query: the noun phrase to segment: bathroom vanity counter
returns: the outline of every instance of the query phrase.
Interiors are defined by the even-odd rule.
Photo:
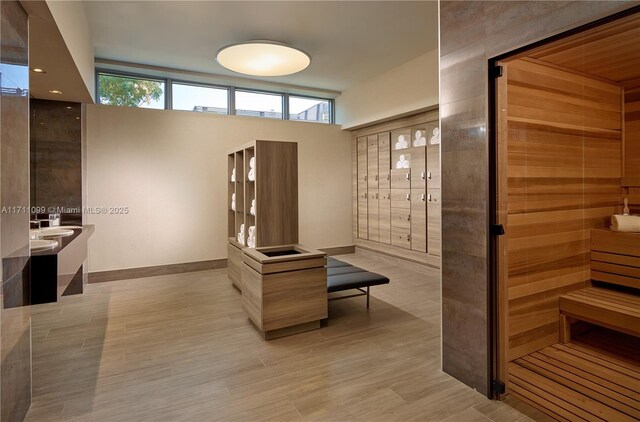
[[[58,246],[51,249],[31,252],[31,296],[32,304],[55,302],[63,295],[80,294],[83,290],[83,266],[87,257],[87,241],[94,231],[94,225],[85,225],[80,229],[75,229],[73,235],[49,237],[46,238],[58,241]]]

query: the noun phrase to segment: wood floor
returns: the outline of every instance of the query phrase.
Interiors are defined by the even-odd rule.
[[[329,302],[329,325],[319,330],[267,342],[262,340],[241,309],[240,295],[226,278],[226,269],[112,282],[89,285],[82,296],[66,297],[59,303],[33,306],[33,402],[26,421],[261,421],[265,420],[378,421],[442,420],[451,421],[521,421],[546,419],[542,414],[518,400],[491,401],[440,371],[440,293],[438,270],[429,269],[418,272],[362,254],[339,257],[356,265],[390,276],[391,285],[372,288],[371,308],[367,313],[364,297]]]
[[[601,333],[595,333],[601,337],[597,340],[599,347],[592,346],[593,341],[558,344],[546,348],[518,359],[509,364],[509,386],[511,393],[526,402],[541,408],[558,420],[575,421],[640,421],[640,362],[637,355],[640,342],[635,343],[635,356],[630,356],[629,351],[618,349],[614,351],[602,349],[603,339]],[[589,340],[593,340],[594,336],[584,336]]]

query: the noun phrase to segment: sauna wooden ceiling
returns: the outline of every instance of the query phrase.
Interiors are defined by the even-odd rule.
[[[525,56],[558,66],[579,71],[625,85],[638,85],[640,81],[640,12],[599,26],[565,38],[540,47],[527,53]]]

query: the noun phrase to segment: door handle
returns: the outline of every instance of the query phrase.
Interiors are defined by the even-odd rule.
[[[425,199],[425,194],[421,194],[421,201],[423,201],[424,203]]]
[[[406,180],[410,180],[410,173],[407,173],[406,176]]]
[[[411,234],[407,235],[407,241],[411,241],[411,235],[409,235]]]
[[[365,183],[367,181],[367,177],[365,174],[364,179]]]
[[[407,217],[407,221],[411,221],[411,216],[410,213]]]
[[[375,177],[375,181],[378,181],[378,176],[376,173]]]
[[[427,179],[430,180],[432,179],[432,174],[429,170],[427,173]]]
[[[387,177],[387,178],[385,179],[390,180],[390,175],[388,172]]]
[[[378,199],[379,197],[377,192],[375,195],[375,199]]]
[[[406,200],[409,201],[410,201],[410,194],[406,194]]]
[[[427,197],[428,202],[432,202],[432,195],[430,194],[428,194]]]
[[[424,171],[422,172],[421,173],[421,179],[424,180],[425,180],[425,177],[426,175]]]

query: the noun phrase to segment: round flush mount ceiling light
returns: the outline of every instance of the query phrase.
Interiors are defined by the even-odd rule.
[[[280,76],[292,74],[299,72],[307,68],[311,61],[310,56],[305,52],[283,44],[271,41],[250,41],[224,47],[217,52],[216,59],[222,66],[232,71],[246,75],[257,76]]]
[[[49,90],[49,91],[51,94],[62,95],[62,91],[58,90]]]
[[[46,71],[44,69],[40,68],[31,68],[31,70],[35,73],[46,73]]]

